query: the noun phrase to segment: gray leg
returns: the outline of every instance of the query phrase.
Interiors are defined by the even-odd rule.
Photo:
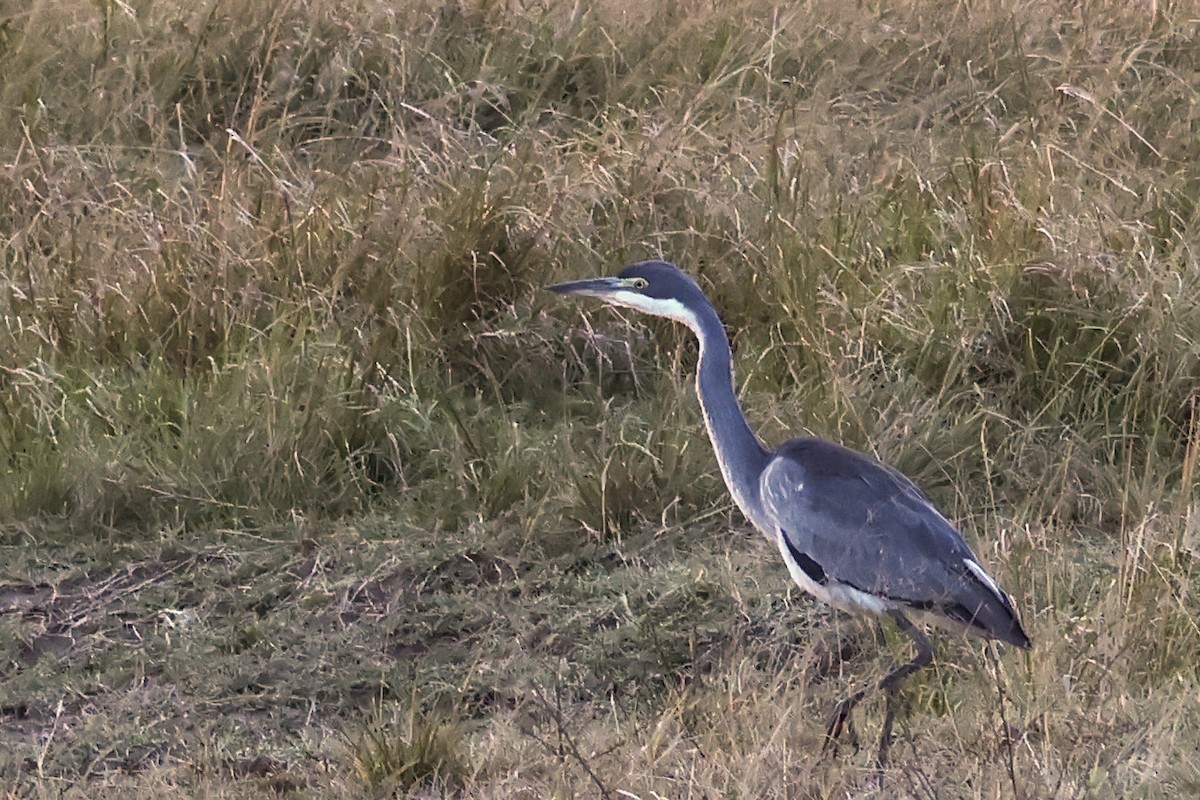
[[[887,692],[887,703],[883,728],[878,751],[878,769],[883,770],[891,742],[896,706],[896,697],[899,686],[908,676],[931,663],[933,656],[932,646],[928,638],[899,611],[892,611],[888,614],[893,618],[899,629],[911,638],[917,647],[917,652],[913,660],[894,668],[883,677],[877,687]],[[822,753],[845,731],[852,730],[849,718],[854,708],[867,695],[867,689],[862,689],[845,698],[837,704],[828,724]]]
[[[899,686],[908,676],[930,664],[933,659],[933,649],[928,637],[899,611],[892,611],[891,615],[899,628],[913,640],[917,648],[917,653],[913,660],[894,669],[883,678],[879,685],[887,694],[885,717],[879,745],[878,758],[878,770],[883,770],[892,739],[892,731],[895,715],[897,697]]]
[[[868,689],[861,689],[840,701],[835,707],[827,725],[826,736],[822,749],[823,755],[832,744],[836,755],[837,749],[837,740],[843,733],[848,731],[856,750],[858,746],[857,736],[854,732],[850,717],[851,712],[855,707],[866,695]]]

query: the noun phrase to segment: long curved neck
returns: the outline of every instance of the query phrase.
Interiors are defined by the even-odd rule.
[[[700,354],[696,380],[696,388],[704,420],[724,479],[736,503],[751,522],[761,529],[762,510],[758,481],[770,455],[748,424],[735,393],[730,345],[722,324],[710,305],[688,322],[700,342]]]

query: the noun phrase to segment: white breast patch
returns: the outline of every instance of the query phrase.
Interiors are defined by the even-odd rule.
[[[881,614],[899,607],[895,602],[862,591],[831,578],[824,585],[814,581],[794,559],[784,539],[784,534],[780,530],[776,535],[776,542],[790,575],[796,584],[822,602],[849,613],[862,613]]]

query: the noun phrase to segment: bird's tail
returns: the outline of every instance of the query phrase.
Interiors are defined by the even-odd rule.
[[[967,625],[969,629],[983,636],[1005,642],[1024,649],[1031,649],[1032,643],[1022,626],[1010,596],[1002,590],[977,562],[966,558],[965,563],[968,569],[970,586],[967,595],[970,599],[957,605],[956,609],[945,609],[947,615]]]

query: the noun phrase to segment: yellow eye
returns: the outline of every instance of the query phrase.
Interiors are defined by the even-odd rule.
[[[631,286],[636,289],[640,290],[645,289],[648,285],[648,281],[645,279],[640,277],[636,277],[631,280]]]

